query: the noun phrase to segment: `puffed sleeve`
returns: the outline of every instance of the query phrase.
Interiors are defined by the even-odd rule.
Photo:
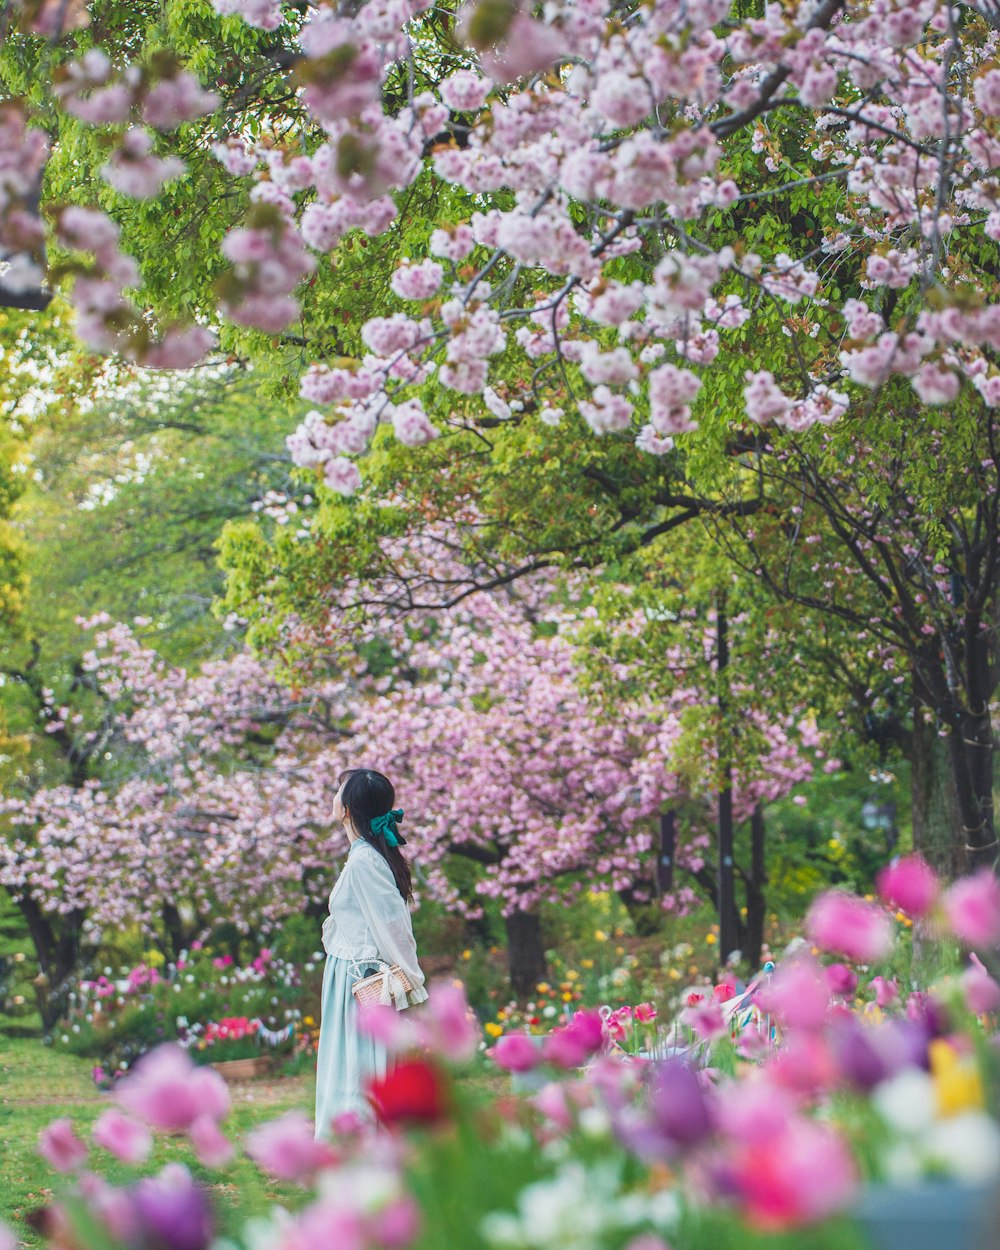
[[[424,975],[419,967],[409,908],[397,889],[390,867],[376,850],[357,857],[357,864],[352,863],[352,872],[358,869],[354,882],[354,892],[378,950],[379,957],[390,964],[397,964],[403,969],[414,988],[407,996],[411,1005],[425,1001],[428,996],[424,986]]]

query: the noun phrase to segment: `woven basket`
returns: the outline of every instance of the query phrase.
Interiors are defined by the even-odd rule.
[[[375,973],[357,980],[352,984],[352,992],[359,1005],[370,1005],[382,1002],[386,976],[396,979],[408,995],[414,989],[401,965],[395,964],[391,965],[378,961],[377,965],[379,970]]]

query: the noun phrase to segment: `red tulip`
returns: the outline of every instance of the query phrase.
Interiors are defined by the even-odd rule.
[[[443,1075],[437,1067],[422,1059],[400,1061],[384,1078],[373,1080],[368,1087],[369,1097],[381,1121],[387,1125],[401,1123],[433,1123],[446,1118],[448,1113],[448,1090]]]

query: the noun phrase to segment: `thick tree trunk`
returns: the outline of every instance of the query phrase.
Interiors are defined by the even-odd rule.
[[[547,973],[540,919],[535,912],[517,911],[506,917],[509,971],[512,988],[518,996],[531,995],[539,982],[544,980]]]
[[[960,843],[957,835],[962,826],[962,819],[947,745],[933,724],[924,724],[923,709],[918,706],[914,711],[911,759],[911,806],[914,849],[920,852],[935,869],[947,879],[953,879],[962,869],[964,857],[960,852]]]
[[[938,724],[946,730],[945,747],[958,824],[952,830],[954,869],[959,872],[985,866],[996,866],[998,845],[995,830],[993,796],[993,759],[995,748],[989,704],[992,680],[986,642],[979,636],[978,617],[971,622],[967,616],[967,636],[971,633],[977,637],[967,639],[964,678],[964,688],[960,688],[946,641],[944,653],[926,653],[919,658],[915,687],[917,699],[936,714]],[[919,707],[915,720],[922,730]],[[920,762],[926,766],[927,757]]]
[[[27,896],[17,897],[12,896],[26,922],[38,961],[39,973],[34,982],[37,1005],[45,1033],[52,1029],[64,1011],[66,1004],[67,982],[77,966],[79,955],[79,932],[84,912],[77,910],[65,917],[66,930],[58,934],[35,900]]]

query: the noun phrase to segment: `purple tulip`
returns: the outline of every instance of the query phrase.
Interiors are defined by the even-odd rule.
[[[696,1074],[690,1066],[678,1060],[667,1060],[658,1066],[654,1078],[650,1101],[655,1123],[670,1139],[683,1146],[694,1145],[712,1130],[712,1119],[707,1099]]]
[[[204,1191],[194,1180],[185,1166],[178,1164],[167,1164],[157,1176],[139,1181],[132,1191],[132,1201],[137,1221],[143,1232],[143,1242],[153,1244],[164,1250],[206,1250],[213,1237],[212,1211]]]

